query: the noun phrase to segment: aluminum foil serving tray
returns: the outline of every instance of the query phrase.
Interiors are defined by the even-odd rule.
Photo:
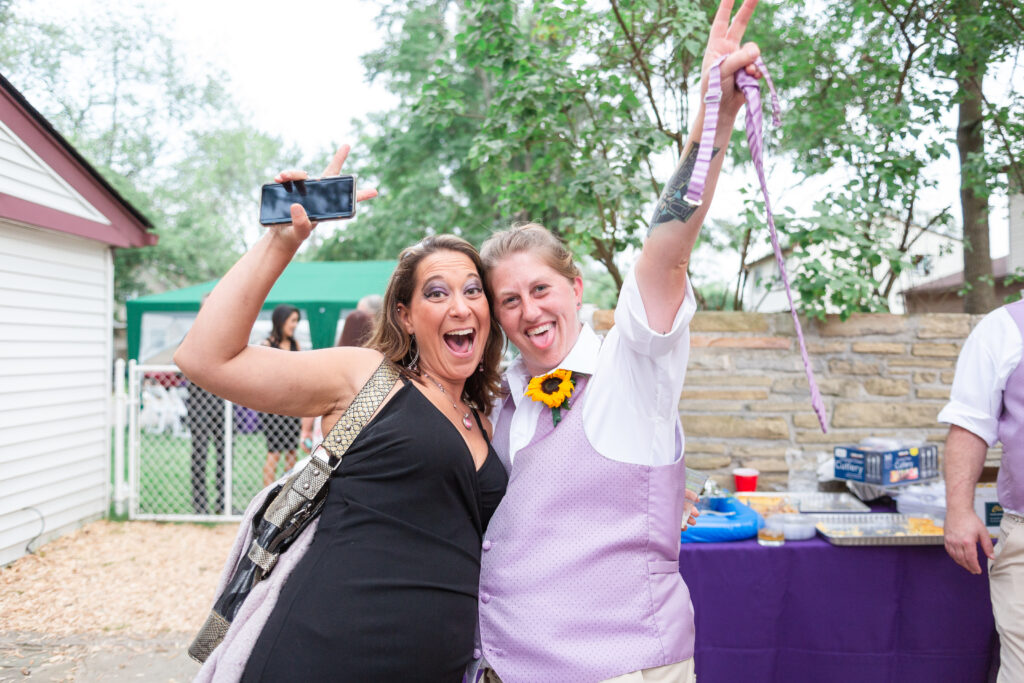
[[[916,517],[900,514],[884,514],[816,514],[818,531],[832,544],[840,546],[922,545],[942,545],[944,541],[941,533],[920,533],[921,527],[932,523],[926,518]]]
[[[786,512],[815,513],[868,513],[871,509],[851,494],[842,492],[797,492],[785,491],[783,492],[740,492],[734,495],[741,501],[745,498],[767,502],[778,500],[789,508]],[[754,505],[755,509],[760,506]]]
[[[839,492],[834,493],[824,492],[808,492],[791,494],[795,496],[799,509],[801,513],[868,513],[870,508],[851,494]]]

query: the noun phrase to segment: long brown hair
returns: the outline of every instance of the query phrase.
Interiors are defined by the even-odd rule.
[[[294,313],[299,315],[301,321],[301,313],[298,308],[289,304],[280,304],[272,311],[272,330],[268,338],[269,345],[277,349],[283,341],[289,341],[291,350],[294,351],[298,350],[298,344],[294,337],[289,337],[285,340],[284,330],[284,326],[290,316]]]
[[[451,251],[468,256],[483,280],[483,265],[476,249],[466,240],[450,234],[439,234],[429,236],[402,251],[387,287],[380,313],[376,317],[373,332],[366,346],[378,350],[402,369],[403,375],[412,376],[408,368],[415,353],[410,335],[404,330],[399,317],[398,304],[408,306],[412,300],[418,266],[425,257],[440,251]],[[482,369],[475,372],[465,381],[463,394],[467,402],[485,414],[489,413],[493,402],[500,392],[499,364],[502,356],[503,334],[494,316],[490,314],[488,339],[481,358]]]

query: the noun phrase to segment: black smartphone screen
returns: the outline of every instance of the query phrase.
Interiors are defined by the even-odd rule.
[[[290,206],[294,203],[302,204],[310,219],[315,221],[345,218],[351,218],[355,212],[355,177],[351,175],[340,176],[285,184],[271,183],[262,186],[260,217],[260,223],[266,225],[291,223]]]

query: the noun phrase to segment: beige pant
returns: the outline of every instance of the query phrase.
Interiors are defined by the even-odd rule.
[[[1004,514],[995,551],[995,559],[989,561],[990,592],[996,627],[1000,637],[1000,664],[998,683],[1017,683],[1024,680],[1024,518]]]
[[[607,680],[603,683],[696,683],[694,664],[695,659],[691,658],[682,662],[630,673]],[[481,683],[501,683],[500,678],[490,669],[486,669]]]

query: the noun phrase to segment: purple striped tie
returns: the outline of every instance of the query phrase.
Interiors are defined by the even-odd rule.
[[[827,417],[823,401],[811,367],[799,318],[795,308],[771,209],[763,165],[763,143],[762,134],[763,124],[760,87],[757,80],[742,69],[735,73],[736,86],[743,91],[746,101],[746,130],[749,148],[759,179],[764,198],[771,241],[793,319],[810,392],[812,406],[818,418],[822,431],[827,433]],[[694,205],[700,205],[710,164],[718,118],[721,93],[721,78],[720,69],[724,56],[715,61],[710,70],[708,91],[705,97],[705,117],[698,154],[685,200]],[[764,62],[759,57],[755,64],[764,76],[771,94],[774,126],[781,125],[779,99]]]

